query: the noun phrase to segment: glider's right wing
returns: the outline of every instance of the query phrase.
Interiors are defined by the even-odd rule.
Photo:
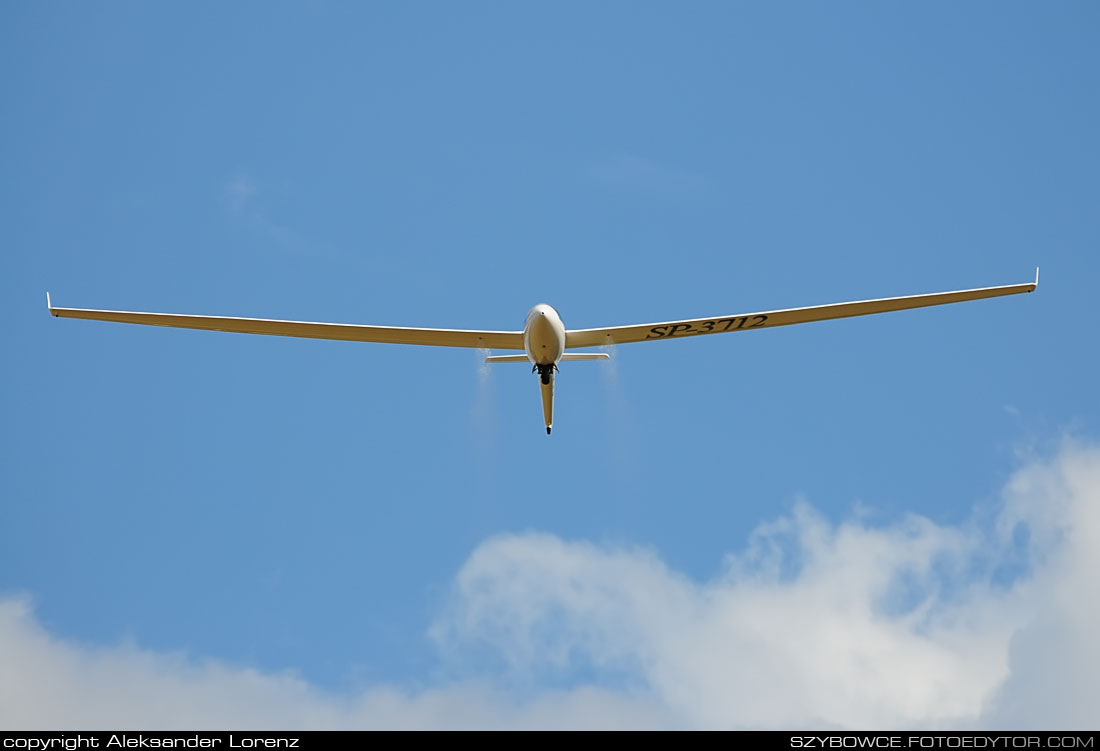
[[[766,312],[638,325],[566,331],[566,349],[588,347],[740,331],[873,314],[1029,292],[1037,288],[1038,281],[1038,269],[1035,282],[1031,283],[842,303]]]
[[[53,316],[190,329],[349,341],[478,348],[523,350],[523,332],[435,329],[372,326],[349,324],[302,322],[266,319],[204,316],[118,311],[62,308],[53,307],[48,298],[49,311]]]

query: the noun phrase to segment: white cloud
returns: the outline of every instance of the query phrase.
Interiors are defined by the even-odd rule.
[[[729,558],[723,575],[701,586],[668,570],[654,555],[641,551],[611,551],[537,535],[501,538],[481,545],[459,575],[456,612],[439,631],[439,637],[461,643],[487,638],[520,670],[554,669],[573,659],[628,671],[688,725],[703,727],[893,727],[956,722],[979,715],[983,701],[1005,677],[1007,644],[1019,619],[1010,597],[991,591],[975,591],[955,606],[940,602],[933,567],[959,568],[968,557],[971,541],[962,534],[914,517],[890,529],[878,530],[851,523],[835,527],[801,504],[790,518],[759,530],[747,552]],[[912,608],[901,614],[885,614],[884,603],[899,578],[917,582],[921,590]],[[788,543],[789,536],[801,558],[796,573],[782,576]]]
[[[702,584],[671,571],[651,550],[610,548],[536,533],[492,538],[476,548],[456,578],[453,602],[431,631],[452,674],[476,664],[472,678],[413,693],[382,686],[353,696],[326,693],[291,674],[274,674],[125,647],[97,648],[66,643],[44,632],[24,600],[0,601],[0,727],[627,727],[1086,728],[1094,726],[1100,688],[1100,450],[1067,445],[1052,461],[1034,461],[1012,477],[993,525],[944,526],[914,515],[880,528],[855,518],[835,525],[801,502],[790,515],[760,527],[743,550],[729,555],[716,578]],[[581,683],[581,687],[551,691],[543,686]]]
[[[999,520],[1002,536],[1019,526],[1029,532],[1033,557],[1040,561],[1035,574],[1018,588],[1027,624],[1013,635],[1009,650],[1012,675],[998,690],[986,717],[997,726],[1022,728],[1063,727],[1095,729],[1100,706],[1100,450],[1068,450],[1048,464],[1037,463],[1018,473],[1007,488],[1005,512]]]
[[[659,727],[660,707],[596,688],[546,693],[529,702],[517,703],[484,683],[470,682],[412,694],[380,686],[353,696],[339,696],[321,691],[290,673],[272,674],[210,661],[194,662],[181,655],[159,654],[129,646],[102,648],[73,645],[53,638],[41,628],[25,600],[10,599],[0,602],[0,729],[194,729],[198,728],[263,729],[558,727],[563,716],[572,725],[583,727]]]

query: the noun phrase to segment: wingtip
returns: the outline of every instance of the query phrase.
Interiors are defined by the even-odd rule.
[[[52,315],[53,314],[53,310],[49,291],[46,292],[47,300],[47,306],[48,310],[51,314]]]
[[[1036,270],[1035,279],[1034,283],[1034,287],[1037,288],[1039,284],[1039,268],[1037,265]]]

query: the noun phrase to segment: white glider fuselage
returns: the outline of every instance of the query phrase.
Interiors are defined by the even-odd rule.
[[[564,325],[555,309],[548,304],[538,304],[531,309],[526,318],[524,329],[524,350],[539,375],[541,397],[547,434],[551,433],[553,418],[554,371],[565,352],[566,332]]]
[[[534,365],[554,365],[560,360],[565,350],[566,330],[556,310],[548,304],[538,304],[531,309],[527,316],[524,328],[524,348],[528,357]]]

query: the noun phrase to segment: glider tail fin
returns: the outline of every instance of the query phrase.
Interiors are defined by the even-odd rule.
[[[553,419],[554,381],[554,373],[550,370],[547,376],[540,377],[540,387],[545,424],[547,435],[551,434]]]

